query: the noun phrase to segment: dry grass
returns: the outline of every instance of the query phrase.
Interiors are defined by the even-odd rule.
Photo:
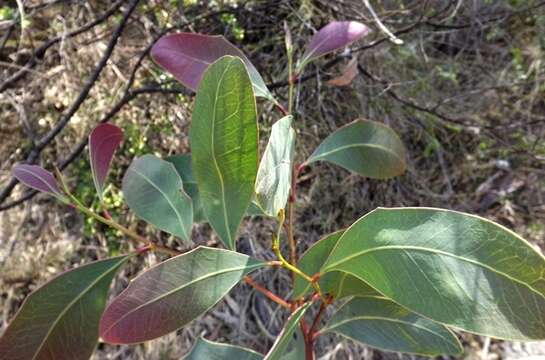
[[[355,54],[361,66],[379,81],[361,75],[347,88],[328,87],[325,80],[337,74],[348,59],[327,70],[311,67],[308,72],[318,71],[314,77],[298,86],[297,157],[300,162],[332,131],[359,116],[383,122],[396,129],[409,149],[408,170],[404,176],[388,181],[372,181],[323,163],[306,169],[300,178],[296,234],[301,252],[324,234],[350,225],[357,217],[378,206],[437,206],[475,213],[505,224],[545,250],[545,102],[545,46],[540,36],[545,29],[543,10],[519,14],[516,10],[534,4],[530,1],[513,8],[504,0],[488,4],[475,0],[448,9],[449,24],[469,24],[466,28],[442,29],[431,24],[418,26],[402,36],[407,43],[399,48],[387,42]],[[360,1],[253,1],[243,8],[233,9],[226,5],[237,20],[236,27],[220,15],[200,16],[209,10],[205,4],[183,6],[156,0],[139,7],[89,97],[60,135],[43,151],[41,163],[47,167],[68,154],[120,97],[140,53],[164,27],[183,24],[184,30],[223,33],[246,50],[267,81],[282,80],[285,75],[281,23],[287,20],[299,46],[307,40],[312,29],[332,19],[357,19],[373,26],[373,21]],[[28,292],[60,271],[130,247],[125,241],[117,250],[116,234],[41,195],[22,205],[0,214],[0,289],[1,324],[4,328]],[[30,145],[29,137],[46,133],[69,106],[103,52],[118,18],[110,18],[98,27],[53,46],[25,78],[0,95],[0,183],[7,183],[12,165],[21,160]],[[286,313],[244,285],[237,286],[219,306],[175,334],[135,347],[100,345],[94,359],[168,359],[182,356],[198,336],[239,344],[265,352],[282,327]],[[188,133],[192,103],[190,96],[157,94],[138,96],[112,119],[125,130],[129,138],[115,160],[110,196],[114,213],[122,223],[134,223],[140,231],[176,246],[176,240],[137,222],[118,198],[120,180],[132,157],[150,151],[164,156],[188,151]],[[86,23],[111,5],[105,1],[73,1],[29,11],[30,24],[22,36],[17,29],[0,54],[0,80],[16,70],[10,63],[21,64],[42,41]],[[531,354],[545,356],[543,345],[523,345],[491,341],[467,334],[463,336],[467,359],[519,358]],[[319,359],[398,359],[396,354],[386,354],[330,336],[318,340]],[[257,219],[248,219],[240,230],[239,250],[271,259],[270,238],[275,224]],[[376,8],[387,27],[400,30],[420,20],[422,1],[405,1],[405,11],[394,0]],[[86,159],[84,155],[66,170],[70,183],[88,203],[93,203]],[[289,296],[289,275],[281,270],[268,270],[256,275],[257,280],[283,295]],[[127,266],[116,280],[114,293],[118,293],[139,270],[161,260],[151,255]],[[135,87],[166,79],[147,57],[137,74]],[[272,122],[278,118],[269,105],[262,103],[260,114],[263,146]],[[216,239],[208,225],[196,225],[193,234],[196,244]],[[443,7],[447,1],[430,1],[429,9]],[[499,21],[483,22],[508,13],[516,14]],[[239,27],[246,32],[242,41],[234,39]],[[377,29],[365,45],[383,36]],[[17,199],[24,189],[18,186],[11,197]],[[285,88],[277,88],[279,98],[283,98]],[[28,6],[42,3],[36,0],[24,2]]]

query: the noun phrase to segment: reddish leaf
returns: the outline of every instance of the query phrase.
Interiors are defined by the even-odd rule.
[[[358,65],[357,58],[353,58],[346,66],[343,70],[341,75],[332,79],[327,82],[328,85],[337,86],[341,87],[350,85],[351,83],[358,74],[358,70],[357,65]]]
[[[241,58],[245,64],[251,80],[254,90],[256,96],[264,97],[274,102],[275,101],[257,70],[244,54],[244,53],[228,41],[222,36],[213,36],[191,33],[177,33],[164,36],[158,40],[151,50],[151,54],[156,63],[172,74],[180,82],[194,91],[196,91],[203,75],[208,66],[223,56],[230,55]]]
[[[335,21],[330,23],[318,31],[313,37],[309,43],[298,67],[299,72],[307,64],[311,61],[333,51],[340,49],[361,38],[369,34],[371,30],[366,25],[353,21]]]
[[[52,173],[47,171],[41,167],[36,165],[31,165],[21,164],[14,167],[12,171],[13,176],[19,180],[19,181],[27,186],[42,192],[50,194],[64,200],[64,196],[62,192],[59,188],[56,180]]]
[[[104,184],[114,152],[121,142],[123,138],[123,132],[118,126],[106,123],[97,126],[92,132],[89,137],[89,154],[94,183],[101,202],[103,197]]]
[[[108,307],[102,317],[100,324],[100,335],[107,342],[116,344],[137,343],[153,339],[167,334],[180,328],[211,308],[246,275],[252,271],[264,267],[265,263],[236,252],[214,248],[198,247],[198,248],[160,263],[135,278],[130,284]]]
[[[93,262],[63,273],[32,292],[25,300],[22,306],[0,339],[0,359],[19,360],[33,359],[40,360],[84,360],[89,358],[94,350],[98,339],[98,330],[100,317],[104,309],[111,282],[118,269],[126,262],[130,255],[116,257]]]

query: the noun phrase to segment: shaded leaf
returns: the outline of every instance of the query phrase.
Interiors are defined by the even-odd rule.
[[[62,191],[61,191],[53,174],[47,171],[41,167],[36,165],[31,165],[21,164],[15,166],[12,171],[13,176],[25,185],[41,192],[47,193],[56,197],[65,202],[65,196]]]
[[[369,285],[355,277],[344,272],[335,271],[322,275],[319,280],[319,284],[323,292],[331,294],[337,299],[348,296],[359,295],[367,295],[378,294]],[[298,262],[298,268],[307,274],[312,275],[319,273],[322,267],[344,232],[344,229],[327,235],[312,245],[301,257]],[[311,283],[296,274],[292,297],[295,299],[302,297],[310,293],[312,289]]]
[[[381,297],[356,297],[340,308],[320,333],[335,332],[355,341],[363,343],[382,350],[416,354],[428,356],[447,355],[460,355],[463,349],[457,338],[444,326],[409,311],[389,300]]]
[[[204,214],[196,180],[193,175],[191,156],[190,154],[183,154],[181,155],[176,155],[166,158],[165,160],[172,163],[176,169],[183,182],[184,191],[191,197],[193,205],[193,222],[202,222],[206,221]]]
[[[170,163],[148,154],[134,160],[124,175],[122,188],[124,197],[128,205],[136,215],[162,230],[177,236],[186,241],[190,241],[193,217],[192,200],[183,190],[183,183],[174,166]]]
[[[433,320],[467,331],[492,337],[522,340],[545,339],[545,258],[523,239],[505,227],[476,216],[448,210],[428,208],[401,208],[387,209],[379,208],[362,217],[344,232],[325,264],[322,272],[343,271],[358,277],[387,297],[406,308]]]
[[[134,279],[129,285],[106,309],[100,323],[100,334],[105,341],[116,344],[135,343],[146,341],[165,335],[182,327],[214,306],[233,287],[246,275],[252,271],[264,267],[266,263],[255,260],[245,255],[231,251],[200,246],[196,249],[181,255],[169,259],[151,268]]]
[[[364,176],[377,179],[385,179],[402,174],[405,170],[405,147],[395,132],[390,128],[380,123],[363,120],[357,120],[338,129],[323,141],[306,162],[307,164],[317,161],[327,161],[338,165]]]
[[[358,74],[358,63],[357,58],[353,58],[345,67],[340,75],[334,78],[327,81],[328,85],[341,87],[350,85],[355,78]]]
[[[193,173],[197,181],[201,200],[205,215],[228,249],[235,249],[236,232],[253,196],[258,162],[258,139],[256,106],[250,81],[245,67],[240,59],[226,55],[210,66],[203,78],[196,97],[190,133]]]
[[[273,345],[265,357],[265,360],[278,360],[282,359],[286,352],[291,341],[292,341],[293,335],[297,329],[300,321],[303,317],[305,313],[312,304],[310,301],[295,310],[290,316],[285,324],[283,329],[277,338]]]
[[[305,351],[305,343],[302,331],[299,326],[294,333],[295,339],[292,339],[291,344],[291,350],[286,354],[282,358],[282,360],[298,360],[305,359],[306,352]]]
[[[305,52],[298,66],[298,73],[310,62],[326,54],[342,48],[359,39],[369,34],[371,30],[365,25],[355,21],[334,21],[322,28],[314,35],[309,43],[305,48]]]
[[[262,360],[264,356],[252,350],[236,346],[210,341],[200,337],[189,353],[183,360],[204,360],[202,359],[211,360]]]
[[[96,190],[101,201],[103,200],[104,184],[114,152],[120,144],[123,139],[123,133],[120,128],[112,124],[104,123],[94,128],[89,137],[89,154],[91,169]]]
[[[256,188],[255,186],[257,200],[261,207],[267,215],[275,217],[281,209],[285,208],[291,186],[292,161],[293,161],[295,137],[295,132],[291,126],[292,116],[289,115],[277,121],[272,127],[270,138],[262,158],[257,175]]]
[[[129,256],[121,256],[90,263],[63,273],[32,292],[25,300],[21,308],[0,339],[0,359],[20,360],[35,359],[43,360],[74,359],[88,359],[94,351],[99,335],[98,328],[100,317],[104,309],[111,282],[116,272]]]
[[[222,36],[214,36],[192,33],[177,33],[164,36],[158,40],[151,50],[151,54],[156,63],[172,74],[180,82],[194,91],[198,89],[199,85],[204,73],[209,65],[226,55],[236,56],[242,59],[248,71],[254,90],[256,96],[263,97],[275,102],[274,98],[266,86],[262,78],[256,69],[240,49],[237,48]]]

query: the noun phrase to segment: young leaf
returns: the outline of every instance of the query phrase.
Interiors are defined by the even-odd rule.
[[[215,305],[234,286],[246,275],[252,271],[264,267],[266,263],[255,260],[245,255],[231,251],[200,246],[196,249],[165,261],[151,268],[134,279],[129,285],[106,309],[100,323],[100,335],[107,342],[117,344],[137,343],[153,339],[165,335],[182,327]]]
[[[283,329],[277,338],[272,347],[266,355],[264,360],[281,360],[284,356],[289,345],[292,340],[294,332],[297,330],[300,321],[303,317],[305,313],[312,304],[310,301],[297,309],[292,313],[285,324]]]
[[[356,297],[340,308],[326,326],[320,333],[335,332],[355,341],[363,343],[382,350],[417,354],[426,356],[449,355],[460,355],[463,349],[457,338],[444,326],[409,311],[389,300],[381,297]]]
[[[545,339],[545,258],[523,239],[504,227],[477,216],[447,210],[427,208],[408,208],[386,209],[379,208],[365,215],[345,231],[326,262],[322,272],[343,271],[362,279],[378,291],[402,306],[435,321],[474,333],[500,338],[522,340]]]
[[[191,198],[193,205],[193,222],[202,222],[206,221],[204,214],[196,180],[193,175],[191,156],[190,154],[183,154],[181,155],[176,155],[166,158],[165,160],[172,163],[182,180],[184,189]]]
[[[297,68],[299,73],[310,62],[326,54],[342,48],[359,39],[369,34],[371,30],[366,25],[353,21],[334,21],[319,30],[312,38],[310,42],[305,48],[305,52]]]
[[[328,85],[341,87],[350,85],[355,78],[358,74],[358,62],[355,56],[345,67],[340,75],[334,78],[327,81]]]
[[[291,180],[292,162],[294,153],[295,131],[291,128],[292,116],[288,115],[275,123],[272,127],[270,138],[262,158],[257,175],[256,188],[256,198],[261,207],[267,215],[275,217],[281,209],[285,208],[291,186]]]
[[[101,202],[103,199],[104,184],[113,155],[116,149],[120,144],[123,138],[123,133],[120,128],[112,124],[104,123],[94,128],[89,137],[89,155],[94,184]]]
[[[364,176],[377,179],[387,179],[402,174],[405,170],[405,149],[403,143],[391,128],[377,122],[362,120],[357,120],[342,127],[329,136],[323,141],[306,162],[307,164],[321,160],[333,163]]]
[[[337,299],[348,296],[359,295],[369,295],[378,294],[369,285],[355,277],[344,272],[334,271],[321,276],[319,280],[319,284],[323,292],[331,294]],[[315,243],[299,258],[298,266],[304,273],[312,275],[318,273],[345,230],[341,230],[325,236]],[[292,296],[295,300],[308,294],[312,288],[311,284],[306,280],[296,274]]]
[[[252,198],[257,171],[258,155],[258,139],[256,105],[249,77],[243,62],[235,57],[225,56],[211,65],[204,75],[196,97],[190,133],[193,173],[197,181],[202,204],[206,217],[211,225],[229,249],[235,249],[236,232]]]
[[[158,40],[151,50],[151,54],[156,63],[172,74],[180,82],[194,91],[198,89],[200,82],[207,67],[225,55],[229,55],[241,58],[247,68],[254,90],[256,96],[266,98],[274,102],[276,102],[273,96],[266,86],[262,78],[254,66],[242,52],[222,36],[213,36],[191,33],[177,33],[164,36]]]
[[[189,353],[184,359],[185,360],[229,360],[263,360],[263,355],[260,354],[251,350],[236,346],[219,343],[210,341],[200,337]]]
[[[122,188],[124,197],[129,207],[140,217],[162,230],[177,236],[186,241],[190,241],[193,216],[192,202],[190,197],[184,192],[182,180],[171,163],[148,154],[134,160],[124,176]]]
[[[0,359],[20,360],[35,359],[88,359],[94,351],[98,338],[98,328],[100,317],[106,304],[107,294],[114,276],[119,267],[126,262],[129,256],[121,256],[90,263],[63,273],[34,291],[26,298],[21,308],[0,339]]]
[[[56,197],[62,201],[66,201],[66,197],[60,189],[53,174],[47,171],[41,167],[36,165],[31,165],[21,164],[15,166],[12,171],[13,176],[25,185],[41,192],[47,193]]]

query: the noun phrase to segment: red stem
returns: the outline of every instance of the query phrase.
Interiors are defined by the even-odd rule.
[[[244,276],[244,281],[255,289],[260,292],[268,298],[273,301],[285,308],[292,310],[292,306],[286,301],[275,294],[254,281],[253,279],[248,276]]]

